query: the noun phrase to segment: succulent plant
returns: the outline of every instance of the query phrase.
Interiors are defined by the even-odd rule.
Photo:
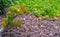
[[[16,5],[9,7],[11,13],[12,11],[12,14],[16,15],[20,15],[24,13],[26,14],[26,15],[30,13],[29,10],[29,8],[24,5]]]
[[[21,27],[22,23],[22,21],[15,21],[11,18],[13,17],[8,17],[10,18],[3,18],[2,23],[2,27],[4,28],[8,27],[6,28],[9,29],[15,26]]]
[[[6,26],[7,22],[7,18],[3,18],[2,21],[2,27],[4,28]]]
[[[9,29],[15,26],[21,27],[22,23],[22,21],[14,21],[15,16],[17,16],[23,14],[24,13],[24,9],[23,11],[22,9],[23,12],[21,13],[19,10],[18,12],[18,7],[20,11],[20,6],[11,6],[13,7],[9,7],[9,10],[6,14],[6,19],[5,17],[2,21],[2,24],[3,28],[7,27]],[[6,24],[6,22],[7,22],[7,23]]]

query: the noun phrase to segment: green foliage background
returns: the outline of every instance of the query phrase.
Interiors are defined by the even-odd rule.
[[[60,16],[60,0],[2,0],[2,3],[4,7],[8,7],[13,5],[17,5],[24,4],[28,7],[31,9],[29,10],[32,10],[34,15],[38,16],[42,15],[43,16],[48,15],[50,17]]]

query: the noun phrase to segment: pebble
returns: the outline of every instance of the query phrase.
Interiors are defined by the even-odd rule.
[[[23,14],[22,16],[20,16],[19,18],[17,17],[15,18],[15,22],[16,20],[22,20],[23,24],[22,24],[22,28],[12,28],[11,31],[15,32],[15,33],[17,33],[17,35],[15,35],[16,37],[23,37],[26,36],[26,37],[40,37],[43,36],[43,37],[56,37],[56,35],[59,35],[60,32],[60,28],[59,27],[60,27],[60,24],[58,25],[58,23],[59,21],[56,20],[56,21],[50,21],[50,20],[38,20],[34,15],[30,15],[30,14],[28,15]],[[59,29],[59,32],[58,32],[58,29]],[[57,37],[59,37],[59,36],[57,36]],[[18,31],[18,30],[20,30]],[[55,32],[57,32],[55,33]],[[18,19],[17,18],[18,18]],[[41,19],[41,18],[40,18]],[[20,32],[21,32],[21,33]],[[18,33],[19,33],[19,34]],[[57,33],[58,33],[58,34]],[[28,35],[27,34],[28,34]],[[20,36],[21,35],[21,36]]]

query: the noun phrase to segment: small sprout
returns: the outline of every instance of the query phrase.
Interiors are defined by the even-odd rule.
[[[21,27],[22,23],[22,21],[17,20],[19,21],[14,22],[16,26]]]
[[[2,27],[4,28],[6,26],[7,22],[7,18],[3,18],[2,21]]]
[[[8,18],[8,22],[9,24],[13,21],[13,17],[9,16]]]
[[[11,23],[13,20],[13,14],[10,12],[9,11],[6,15],[8,23]]]
[[[34,12],[33,14],[38,17],[40,16],[40,12]]]
[[[21,21],[15,21],[11,22],[8,26],[8,30],[9,29],[15,26],[21,27],[22,23]]]

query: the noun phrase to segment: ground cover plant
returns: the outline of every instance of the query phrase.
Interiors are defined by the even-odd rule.
[[[2,3],[4,7],[8,7],[13,5],[17,5],[24,4],[29,7],[32,12],[35,16],[40,16],[40,15],[44,16],[48,15],[49,17],[53,17],[60,16],[60,1],[58,0],[2,0]]]

